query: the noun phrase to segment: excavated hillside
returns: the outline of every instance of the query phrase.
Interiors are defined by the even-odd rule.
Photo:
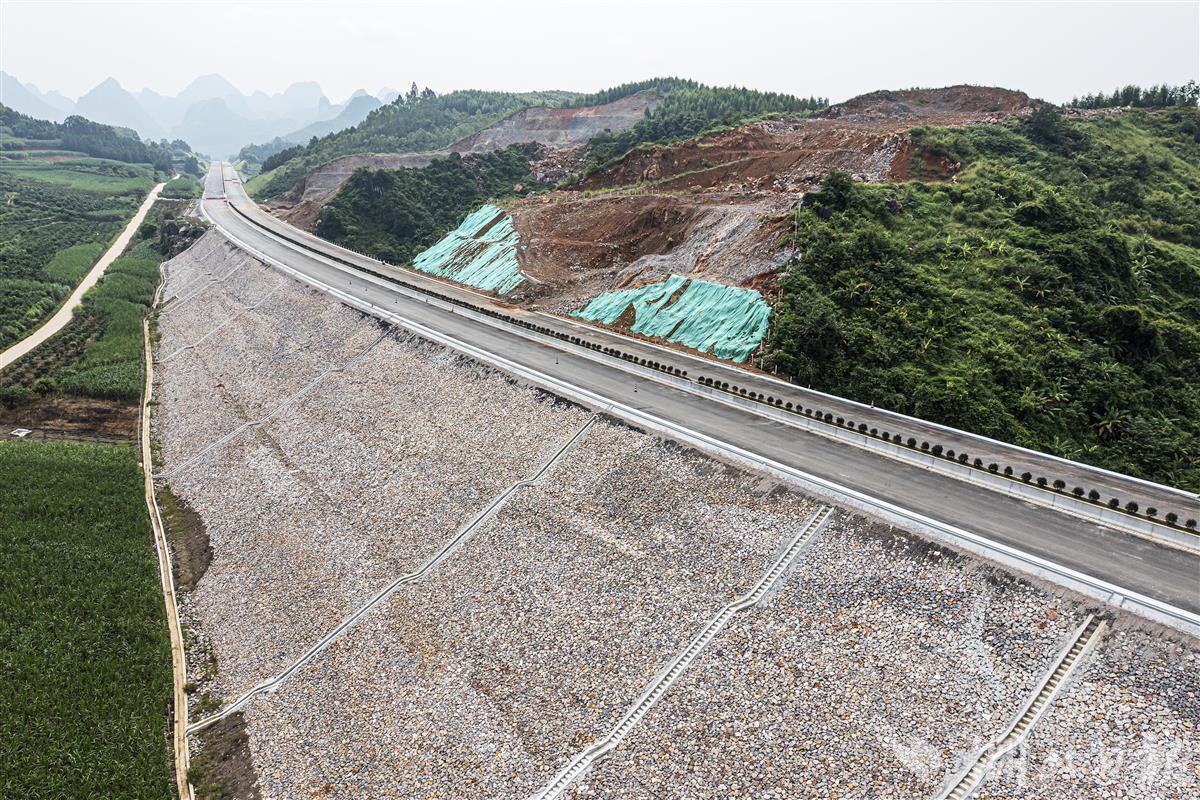
[[[575,312],[603,293],[661,284],[673,275],[758,290],[770,302],[782,269],[794,254],[778,247],[780,221],[802,196],[835,168],[865,182],[904,181],[918,168],[922,177],[952,180],[959,165],[918,152],[909,133],[917,125],[956,126],[997,123],[1014,114],[1029,113],[1037,103],[1023,93],[996,88],[958,86],[943,89],[875,92],[836,106],[820,119],[771,118],[686,141],[634,149],[614,164],[593,172],[570,188],[520,199],[506,209],[520,242],[513,247],[521,272],[516,281],[506,281],[505,299],[561,313]],[[581,157],[587,136],[622,119],[632,121],[653,99],[637,95],[615,104],[587,109],[531,109],[517,114],[455,146],[480,149],[507,146],[525,137],[546,144],[533,168],[536,175]],[[422,166],[429,154],[385,157],[357,156],[326,166],[308,178],[301,202],[282,217],[310,227],[320,206],[357,166]],[[453,270],[466,270],[478,256],[477,242],[459,233],[460,251],[442,254]],[[622,315],[614,324],[629,331],[629,315]]]
[[[591,137],[605,130],[615,131],[631,126],[657,105],[661,98],[653,90],[646,90],[607,104],[574,108],[527,108],[516,112],[497,123],[442,150],[419,153],[354,154],[338,158],[314,170],[289,191],[272,202],[271,210],[285,220],[311,231],[321,207],[355,171],[361,168],[386,169],[426,167],[433,159],[456,153],[463,154],[490,152],[516,144],[539,143],[559,152],[545,159],[547,170],[539,178],[550,181],[563,178],[567,173],[564,164],[582,160],[582,147]]]
[[[658,282],[673,274],[759,289],[769,300],[779,271],[792,254],[777,247],[777,219],[832,170],[842,170],[861,182],[905,181],[913,171],[914,158],[921,158],[921,175],[952,179],[958,164],[928,160],[914,148],[909,131],[918,124],[953,126],[994,123],[1031,109],[1033,103],[1025,93],[982,87],[951,87],[947,89],[873,93],[833,108],[827,117],[815,119],[769,119],[683,142],[635,149],[614,165],[591,174],[570,189],[526,199],[510,211],[522,240],[521,269],[531,279],[511,295],[515,299],[538,303],[552,310],[569,312],[600,293]]]

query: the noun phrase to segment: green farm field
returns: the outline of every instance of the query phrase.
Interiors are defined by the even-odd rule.
[[[152,167],[91,158],[62,161],[11,160],[0,158],[0,350],[8,347],[25,336],[52,315],[131,216],[156,180]]]
[[[172,678],[170,650],[154,547],[143,497],[141,472],[135,448],[127,446],[9,441],[0,446],[0,574],[0,753],[0,798],[71,798],[94,797],[152,800],[171,798],[172,786],[166,730]]]

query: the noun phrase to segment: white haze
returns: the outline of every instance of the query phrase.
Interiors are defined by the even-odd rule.
[[[404,89],[412,80],[441,92],[459,88],[592,90],[653,76],[680,75],[706,82],[844,99],[872,89],[969,83],[1001,85],[1053,101],[1120,84],[1182,83],[1198,77],[1200,66],[1200,3],[970,3],[625,2],[386,3],[324,2],[82,3],[6,0],[0,4],[0,68],[26,82],[76,98],[110,75],[132,92],[146,87],[173,96],[198,74],[219,73],[244,91],[278,92],[297,80],[316,80],[336,103],[360,87],[377,94],[383,85]]]

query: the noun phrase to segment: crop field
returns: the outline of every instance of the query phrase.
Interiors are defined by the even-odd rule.
[[[202,186],[199,180],[190,175],[183,174],[168,182],[159,197],[170,199],[189,199],[201,197]]]
[[[136,243],[110,266],[98,284],[84,296],[81,311],[63,331],[0,374],[0,401],[13,404],[55,391],[71,395],[120,400],[136,400],[142,388],[143,372],[141,341],[141,322],[158,281],[158,268],[161,258],[151,239]]]
[[[141,474],[134,448],[70,443],[0,442],[0,603],[0,753],[0,796],[16,798],[109,797],[136,800],[172,797],[169,758],[165,735],[171,688],[171,660],[152,537],[143,500]]]
[[[0,349],[6,348],[29,333],[54,312],[135,210],[154,182],[154,172],[148,167],[90,158],[57,162],[19,161],[0,159]]]

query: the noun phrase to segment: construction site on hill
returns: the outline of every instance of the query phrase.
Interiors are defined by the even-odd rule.
[[[610,302],[621,294],[679,282],[717,285],[754,292],[769,310],[784,268],[796,254],[779,245],[785,215],[832,170],[841,170],[860,182],[902,181],[917,175],[928,180],[953,180],[959,164],[918,151],[910,132],[917,125],[955,126],[998,123],[1013,115],[1030,113],[1039,103],[1021,92],[986,87],[958,86],[943,89],[872,93],[840,105],[815,118],[772,117],[681,142],[635,148],[617,161],[561,185],[559,189],[505,202],[492,216],[516,235],[487,246],[486,264],[509,263],[502,277],[480,267],[484,245],[460,228],[435,246],[437,267],[426,271],[490,292],[520,306],[560,314],[577,314],[594,301]],[[267,207],[284,220],[312,231],[320,209],[356,169],[417,168],[452,152],[466,156],[522,142],[540,145],[530,168],[539,179],[553,181],[577,175],[586,165],[588,138],[603,129],[618,130],[633,124],[658,101],[652,92],[643,92],[606,106],[577,109],[527,109],[439,153],[350,155],[320,167]],[[723,339],[744,339],[746,330],[722,330],[714,323],[710,339],[674,335],[643,318],[631,304],[628,313],[600,320],[618,331],[745,362],[766,334],[766,325],[757,326],[758,338],[731,349],[717,344]],[[710,317],[743,316],[741,302],[709,307]],[[473,226],[480,236],[490,227],[483,220]]]

